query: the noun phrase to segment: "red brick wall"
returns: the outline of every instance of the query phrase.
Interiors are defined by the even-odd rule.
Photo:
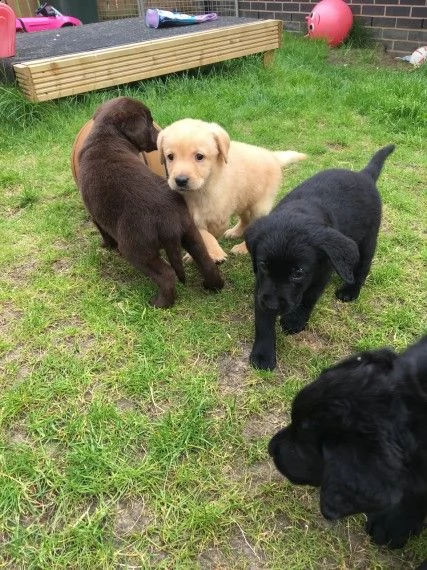
[[[394,54],[399,55],[411,53],[416,48],[427,44],[427,0],[347,0],[354,16],[370,30],[373,36],[382,42],[387,50]],[[317,2],[308,2],[273,0],[244,0],[239,2],[239,15],[248,17],[269,18],[275,18],[283,20],[285,29],[290,31],[307,32],[305,18],[311,11]]]

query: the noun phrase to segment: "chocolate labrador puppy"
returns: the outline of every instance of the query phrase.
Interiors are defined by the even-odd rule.
[[[399,355],[387,348],[359,353],[323,371],[319,377],[300,391],[292,402],[292,423],[278,432],[269,442],[269,452],[278,470],[294,484],[311,485],[320,488],[320,509],[325,518],[333,520],[359,513],[367,513],[366,529],[375,543],[395,548],[403,547],[409,537],[421,533],[427,513],[427,335]]]
[[[173,305],[176,295],[176,275],[182,283],[186,280],[182,261],[181,246],[193,257],[204,278],[204,286],[212,291],[223,288],[223,280],[216,265],[210,258],[199,232],[192,219],[182,196],[172,191],[165,180],[151,171],[138,157],[140,151],[149,152],[156,149],[157,132],[149,109],[140,101],[127,97],[119,97],[102,104],[95,113],[93,126],[79,154],[78,184],[86,207],[103,238],[105,247],[115,248],[136,268],[152,279],[159,288],[158,294],[150,301],[153,306],[165,308]],[[160,257],[160,249],[164,249],[170,265]]]
[[[251,364],[258,369],[274,369],[276,364],[275,335],[275,322],[278,314],[283,332],[293,334],[302,331],[306,326],[314,306],[330,279],[333,267],[345,283],[336,292],[336,297],[342,301],[350,301],[357,298],[369,271],[375,250],[381,218],[381,201],[376,183],[386,158],[395,149],[394,145],[389,145],[378,151],[364,169],[359,172],[343,169],[332,169],[321,172],[300,184],[280,201],[269,215],[254,221],[245,232],[246,243],[251,255],[256,280],[255,293],[255,339],[250,358]]]

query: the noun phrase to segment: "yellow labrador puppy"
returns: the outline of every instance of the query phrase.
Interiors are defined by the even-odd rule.
[[[161,158],[166,165],[169,188],[182,194],[206,244],[210,256],[217,262],[224,261],[227,256],[217,241],[218,237],[235,238],[241,237],[248,224],[253,220],[269,213],[281,184],[282,177],[281,168],[292,163],[306,158],[305,154],[292,151],[274,151],[240,142],[231,141],[227,132],[217,124],[186,118],[173,123],[159,133],[157,143]],[[243,241],[232,248],[231,253],[246,253],[247,249]],[[233,227],[228,229],[230,218],[234,214],[238,215],[240,221]]]

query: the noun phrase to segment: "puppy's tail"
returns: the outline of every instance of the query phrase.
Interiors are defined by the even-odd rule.
[[[273,151],[273,153],[279,161],[281,166],[284,167],[286,166],[307,158],[306,154],[293,151]]]
[[[173,243],[169,243],[164,245],[164,249],[167,257],[178,278],[180,282],[185,283],[185,274],[182,257],[182,253],[181,249],[178,244]]]
[[[395,149],[395,145],[391,144],[382,148],[373,156],[368,164],[362,171],[362,172],[366,173],[376,182],[380,174],[386,159]]]

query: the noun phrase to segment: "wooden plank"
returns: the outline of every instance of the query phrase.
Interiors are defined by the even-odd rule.
[[[182,44],[190,45],[194,43],[200,43],[200,38],[207,42],[209,41],[210,37],[227,37],[232,41],[238,41],[239,35],[246,35],[258,29],[264,33],[268,31],[272,32],[281,30],[275,39],[275,34],[271,34],[270,37],[266,36],[266,41],[276,43],[280,48],[282,22],[279,20],[260,20],[255,22],[196,32],[178,36],[129,44],[74,54],[34,60],[15,65],[30,65],[42,69],[51,69],[57,62],[62,69],[69,65],[73,65],[75,61],[90,59],[108,60],[122,52],[125,56],[130,52],[135,52],[142,51],[145,53],[156,53],[160,46],[169,49],[174,48]]]
[[[206,35],[199,33],[190,35],[143,43],[133,44],[107,50],[99,50],[44,60],[35,60],[15,65],[18,70],[23,66],[30,66],[35,71],[64,72],[67,67],[72,67],[78,64],[88,63],[93,64],[105,62],[118,57],[122,57],[137,56],[142,54],[156,58],[161,52],[179,49],[180,46],[194,47],[195,42],[201,47],[209,46],[212,34]],[[236,27],[232,27],[233,34],[225,33],[216,33],[213,39],[219,43],[226,42],[226,45],[232,45],[237,44],[250,36],[256,37],[252,30],[241,30],[236,32]],[[271,48],[278,47],[279,42],[265,34],[266,30],[262,29],[258,32],[264,38],[267,48]]]
[[[252,54],[262,52],[270,54],[281,45],[282,33],[282,22],[278,20],[262,20],[252,23],[213,29],[184,35],[69,55],[60,57],[37,60],[16,64],[14,68],[18,82],[25,95],[33,101],[42,101],[149,78]]]
[[[106,54],[101,58],[96,57],[82,59],[74,57],[73,61],[69,61],[66,66],[59,65],[55,62],[46,63],[40,66],[32,62],[26,62],[16,65],[17,70],[30,66],[33,74],[37,74],[68,73],[86,67],[91,70],[104,69],[106,64],[118,66],[133,60],[138,60],[142,57],[146,59],[148,63],[156,63],[166,57],[168,57],[173,60],[187,53],[194,53],[194,43],[189,44],[184,43],[171,50],[168,46],[158,45],[154,51],[146,50],[142,51],[139,49],[131,52],[114,54],[113,52]],[[238,47],[253,42],[257,42],[256,51],[264,47],[267,49],[275,45],[265,36],[265,30],[258,30],[256,34],[248,34],[239,36],[234,40],[224,40],[224,38],[210,38],[209,41],[204,40],[201,45],[199,37],[199,46],[201,53],[206,52],[211,49],[217,50],[228,46],[231,48]]]
[[[177,58],[184,68],[188,61],[194,58],[194,46],[182,46],[179,50],[163,52],[159,51],[155,58],[143,55],[135,57],[120,57],[109,62],[107,70],[104,62],[92,62],[88,65],[77,62],[75,66],[67,69],[68,73],[63,75],[62,79],[63,85],[79,80],[81,85],[86,80],[90,82],[96,78],[115,74],[119,76],[121,74],[130,75],[141,72],[141,66],[148,66],[152,72],[168,65],[175,66]],[[264,37],[251,37],[246,38],[233,48],[233,53],[239,54],[243,52],[247,54],[251,49],[255,52],[264,51],[266,47]],[[31,68],[32,76],[37,79],[38,83],[46,88],[50,85],[58,85],[58,76],[46,70],[40,72]],[[215,42],[208,46],[204,43],[200,62],[213,54],[217,55],[219,50],[224,48],[223,42]],[[229,55],[232,51],[227,51],[224,55]]]
[[[35,75],[31,75],[29,84],[28,77],[21,77],[21,83],[27,85],[27,93],[36,91],[39,95],[36,100],[42,100],[85,92],[96,89],[144,79],[212,63],[247,55],[266,50],[263,43],[259,49],[252,41],[250,47],[244,47],[238,50],[230,51],[216,51],[211,54],[206,54],[201,58],[194,59],[194,55],[188,58],[182,58],[179,64],[173,61],[165,61],[155,65],[151,65],[143,69],[144,65],[143,61],[136,62],[134,66],[128,66],[124,71],[120,65],[118,70],[113,69],[103,70],[96,75],[90,68],[86,74],[80,69],[75,76],[70,77],[64,76],[60,78],[56,75],[53,80],[43,81]],[[40,93],[45,89],[45,94]],[[50,93],[51,89],[56,93]]]

